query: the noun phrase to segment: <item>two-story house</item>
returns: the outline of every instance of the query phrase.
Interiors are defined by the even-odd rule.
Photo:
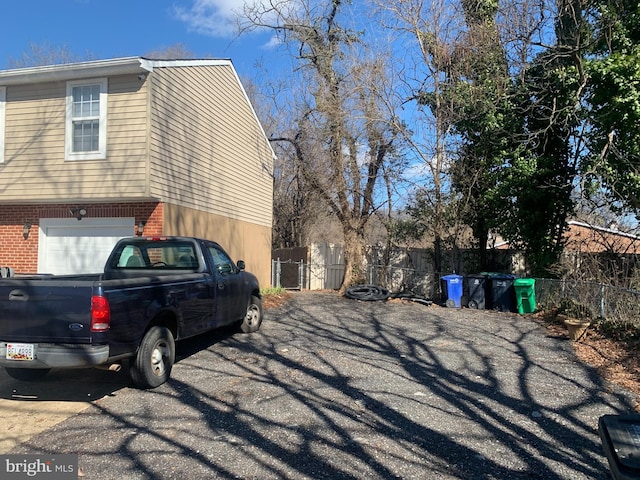
[[[116,59],[0,71],[0,265],[13,267],[15,271],[62,274],[100,271],[115,241],[127,235],[188,235],[217,240],[235,259],[242,258],[265,286],[270,283],[273,169],[274,153],[230,60],[149,60],[138,56]]]

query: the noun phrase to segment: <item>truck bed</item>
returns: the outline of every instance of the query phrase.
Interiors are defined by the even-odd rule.
[[[0,280],[0,310],[3,320],[0,324],[0,338],[6,341],[36,343],[40,342],[63,343],[86,343],[90,341],[89,327],[84,328],[91,311],[91,297],[94,284],[100,280],[101,274],[92,275],[48,277],[44,276],[16,278],[6,281]]]

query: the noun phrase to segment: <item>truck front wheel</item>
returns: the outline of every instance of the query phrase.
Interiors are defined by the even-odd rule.
[[[130,374],[133,381],[136,386],[143,389],[155,388],[167,381],[170,375],[171,370],[175,360],[175,341],[172,333],[167,327],[155,326],[148,330],[142,340],[135,358],[131,360],[130,369]]]
[[[28,381],[37,380],[43,378],[51,369],[34,369],[22,368],[6,367],[6,371],[9,376],[15,379],[23,381]]]
[[[257,331],[261,325],[263,317],[263,313],[261,299],[256,296],[251,296],[251,298],[244,318],[239,324],[240,330],[245,333],[251,333]]]

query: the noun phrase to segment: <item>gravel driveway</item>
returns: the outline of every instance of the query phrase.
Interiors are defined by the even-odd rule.
[[[480,311],[448,309],[403,301],[383,302],[358,302],[330,293],[296,293],[286,305],[269,311],[262,330],[252,336],[219,332],[178,344],[179,360],[168,383],[152,391],[135,390],[122,373],[108,395],[91,403],[87,409],[13,449],[12,453],[77,453],[86,479],[393,479],[610,479],[597,430],[598,417],[605,414],[629,412],[633,401],[630,394],[603,383],[592,370],[575,361],[569,340],[549,337],[543,327],[518,315]]]

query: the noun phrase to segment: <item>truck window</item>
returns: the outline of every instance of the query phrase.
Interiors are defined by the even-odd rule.
[[[149,260],[152,266],[158,268],[178,268],[193,269],[198,267],[198,263],[196,257],[193,244],[181,242],[158,242],[148,246],[146,250]]]
[[[176,263],[176,267],[181,268],[187,268],[192,269],[198,267],[198,263],[194,254],[193,247],[189,246],[188,248],[183,247],[179,247],[175,253],[177,258]]]
[[[145,243],[139,243],[123,246],[117,264],[117,268],[138,268],[171,269],[181,268],[188,269],[198,269],[198,263],[193,243],[184,242],[166,241],[162,240]]]
[[[139,268],[144,267],[145,263],[141,253],[140,249],[135,246],[131,245],[127,245],[122,251],[117,264],[117,267]]]
[[[229,273],[235,271],[235,267],[233,262],[228,256],[225,252],[218,248],[214,245],[209,245],[208,249],[209,249],[215,269],[220,273]]]

